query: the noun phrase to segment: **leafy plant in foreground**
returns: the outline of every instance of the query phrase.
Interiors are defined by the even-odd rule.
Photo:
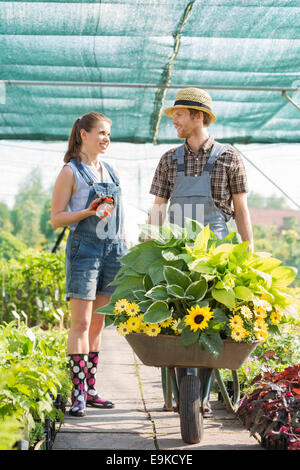
[[[238,243],[236,234],[232,233],[222,240],[218,240],[208,227],[203,227],[195,221],[188,220],[184,229],[168,223],[162,227],[144,226],[144,235],[151,234],[152,240],[142,242],[130,249],[121,261],[123,266],[111,284],[117,286],[109,304],[97,311],[106,314],[106,324],[117,325],[119,333],[125,335],[131,332],[153,335],[162,334],[180,334],[183,344],[187,347],[198,341],[201,348],[206,349],[216,358],[222,349],[224,339],[236,341],[264,341],[271,335],[280,335],[278,325],[288,320],[286,308],[293,300],[288,287],[295,279],[296,271],[293,267],[280,266],[281,261],[266,253],[251,253],[248,249],[248,242]]]

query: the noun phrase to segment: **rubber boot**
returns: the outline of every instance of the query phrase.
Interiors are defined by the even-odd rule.
[[[88,371],[87,365],[88,355],[86,354],[69,354],[69,360],[72,382],[73,382],[72,399],[72,404],[69,413],[71,416],[82,417],[86,416],[86,375]]]
[[[86,402],[87,406],[90,406],[98,408],[113,408],[114,404],[110,401],[106,400],[100,396],[96,388],[96,376],[99,359],[99,352],[90,352],[88,357],[88,361],[87,365],[88,369],[87,376],[87,400]]]

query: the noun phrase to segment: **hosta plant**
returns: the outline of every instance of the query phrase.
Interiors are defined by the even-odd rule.
[[[131,248],[121,260],[123,265],[112,283],[116,288],[107,306],[101,308],[97,311],[106,314],[106,325],[112,324],[116,325],[119,333],[125,335],[131,332],[148,334],[154,336],[158,334],[180,335],[183,343],[187,347],[198,341],[201,348],[206,349],[215,357],[219,355],[225,339],[250,342],[266,340],[269,335],[279,334],[278,325],[286,320],[286,307],[293,302],[288,286],[292,283],[297,273],[294,267],[281,266],[281,261],[266,253],[251,253],[248,249],[248,242],[239,243],[234,231],[221,241],[210,231],[209,226],[203,227],[195,221],[188,220],[185,229],[166,223],[163,227],[143,226],[143,236],[151,236],[151,240],[142,242]]]

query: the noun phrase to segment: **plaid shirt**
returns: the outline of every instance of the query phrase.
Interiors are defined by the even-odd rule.
[[[211,192],[216,206],[222,211],[234,217],[234,212],[232,202],[232,194],[249,192],[244,164],[241,156],[233,147],[219,157],[215,164],[211,174]],[[172,158],[175,155],[176,147],[166,152],[161,158],[154,175],[149,193],[169,200],[173,190],[175,178],[177,174],[177,165]],[[214,143],[214,138],[210,135],[196,154],[185,140],[185,172],[186,176],[200,176],[209,157],[210,151]]]

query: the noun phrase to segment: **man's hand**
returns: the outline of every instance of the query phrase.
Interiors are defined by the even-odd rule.
[[[163,225],[166,215],[166,211],[168,200],[168,199],[163,198],[156,196],[149,216],[148,219],[147,224],[160,226]],[[152,239],[149,235],[145,237],[144,241],[148,241]]]

